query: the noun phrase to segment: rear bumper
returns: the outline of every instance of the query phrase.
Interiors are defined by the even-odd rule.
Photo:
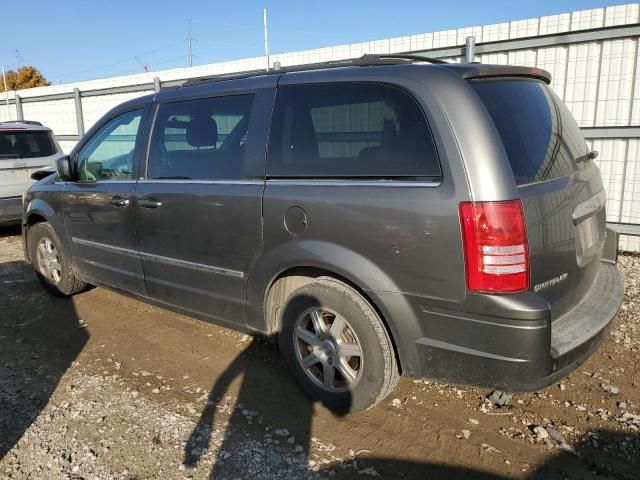
[[[22,217],[22,198],[18,196],[19,197],[0,198],[0,225],[19,224]]]
[[[552,322],[550,310],[539,309],[540,297],[528,291],[520,300],[523,306],[528,302],[533,306],[516,320],[512,316],[480,315],[429,307],[413,299],[414,312],[419,307],[422,335],[413,346],[399,346],[401,352],[411,357],[407,363],[414,367],[405,372],[410,376],[438,378],[449,382],[470,384],[510,391],[528,391],[537,390],[549,385],[571,372],[594,352],[603,340],[607,327],[616,314],[623,300],[623,282],[615,264],[602,261],[596,280],[583,301],[561,317]]]

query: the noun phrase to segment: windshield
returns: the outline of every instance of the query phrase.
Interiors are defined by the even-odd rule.
[[[9,131],[0,131],[0,159],[23,159],[41,157],[46,157],[55,154],[56,150],[49,132],[47,131],[21,131],[11,130]]]

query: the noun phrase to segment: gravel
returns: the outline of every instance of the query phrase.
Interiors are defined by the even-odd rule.
[[[394,396],[368,412],[337,418],[316,404],[310,409],[308,431],[301,430],[300,407],[301,396],[270,346],[259,347],[244,374],[262,386],[248,395],[239,393],[236,380],[228,379],[224,395],[210,396],[211,384],[229,371],[227,366],[242,358],[252,340],[247,335],[183,318],[96,288],[80,296],[72,302],[51,298],[34,282],[32,273],[20,262],[21,249],[18,236],[0,237],[0,479],[200,479],[211,478],[294,479],[379,477],[384,478],[446,478],[467,473],[509,478],[589,478],[594,474],[609,478],[636,479],[640,461],[640,256],[621,255],[619,260],[625,281],[625,302],[605,342],[593,357],[568,377],[538,393],[520,394],[485,390],[427,380],[402,380]],[[211,412],[211,421],[202,419],[205,411]]]

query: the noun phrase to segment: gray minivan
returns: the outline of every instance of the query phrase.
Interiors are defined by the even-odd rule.
[[[537,390],[570,373],[595,350],[622,302],[623,286],[616,265],[616,236],[606,228],[605,195],[600,173],[573,117],[549,87],[550,75],[541,69],[473,64],[432,64],[402,57],[370,56],[353,64],[204,81],[129,101],[107,113],[58,164],[58,173],[39,182],[26,195],[23,218],[25,251],[43,285],[55,295],[72,295],[90,284],[110,287],[211,320],[277,338],[283,358],[306,393],[334,409],[357,411],[373,406],[391,392],[401,374],[510,390]]]

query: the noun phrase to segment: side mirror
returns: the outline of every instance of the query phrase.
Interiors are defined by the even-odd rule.
[[[68,181],[72,180],[72,169],[70,157],[66,155],[61,157],[56,160],[56,168],[59,178],[63,181]]]

